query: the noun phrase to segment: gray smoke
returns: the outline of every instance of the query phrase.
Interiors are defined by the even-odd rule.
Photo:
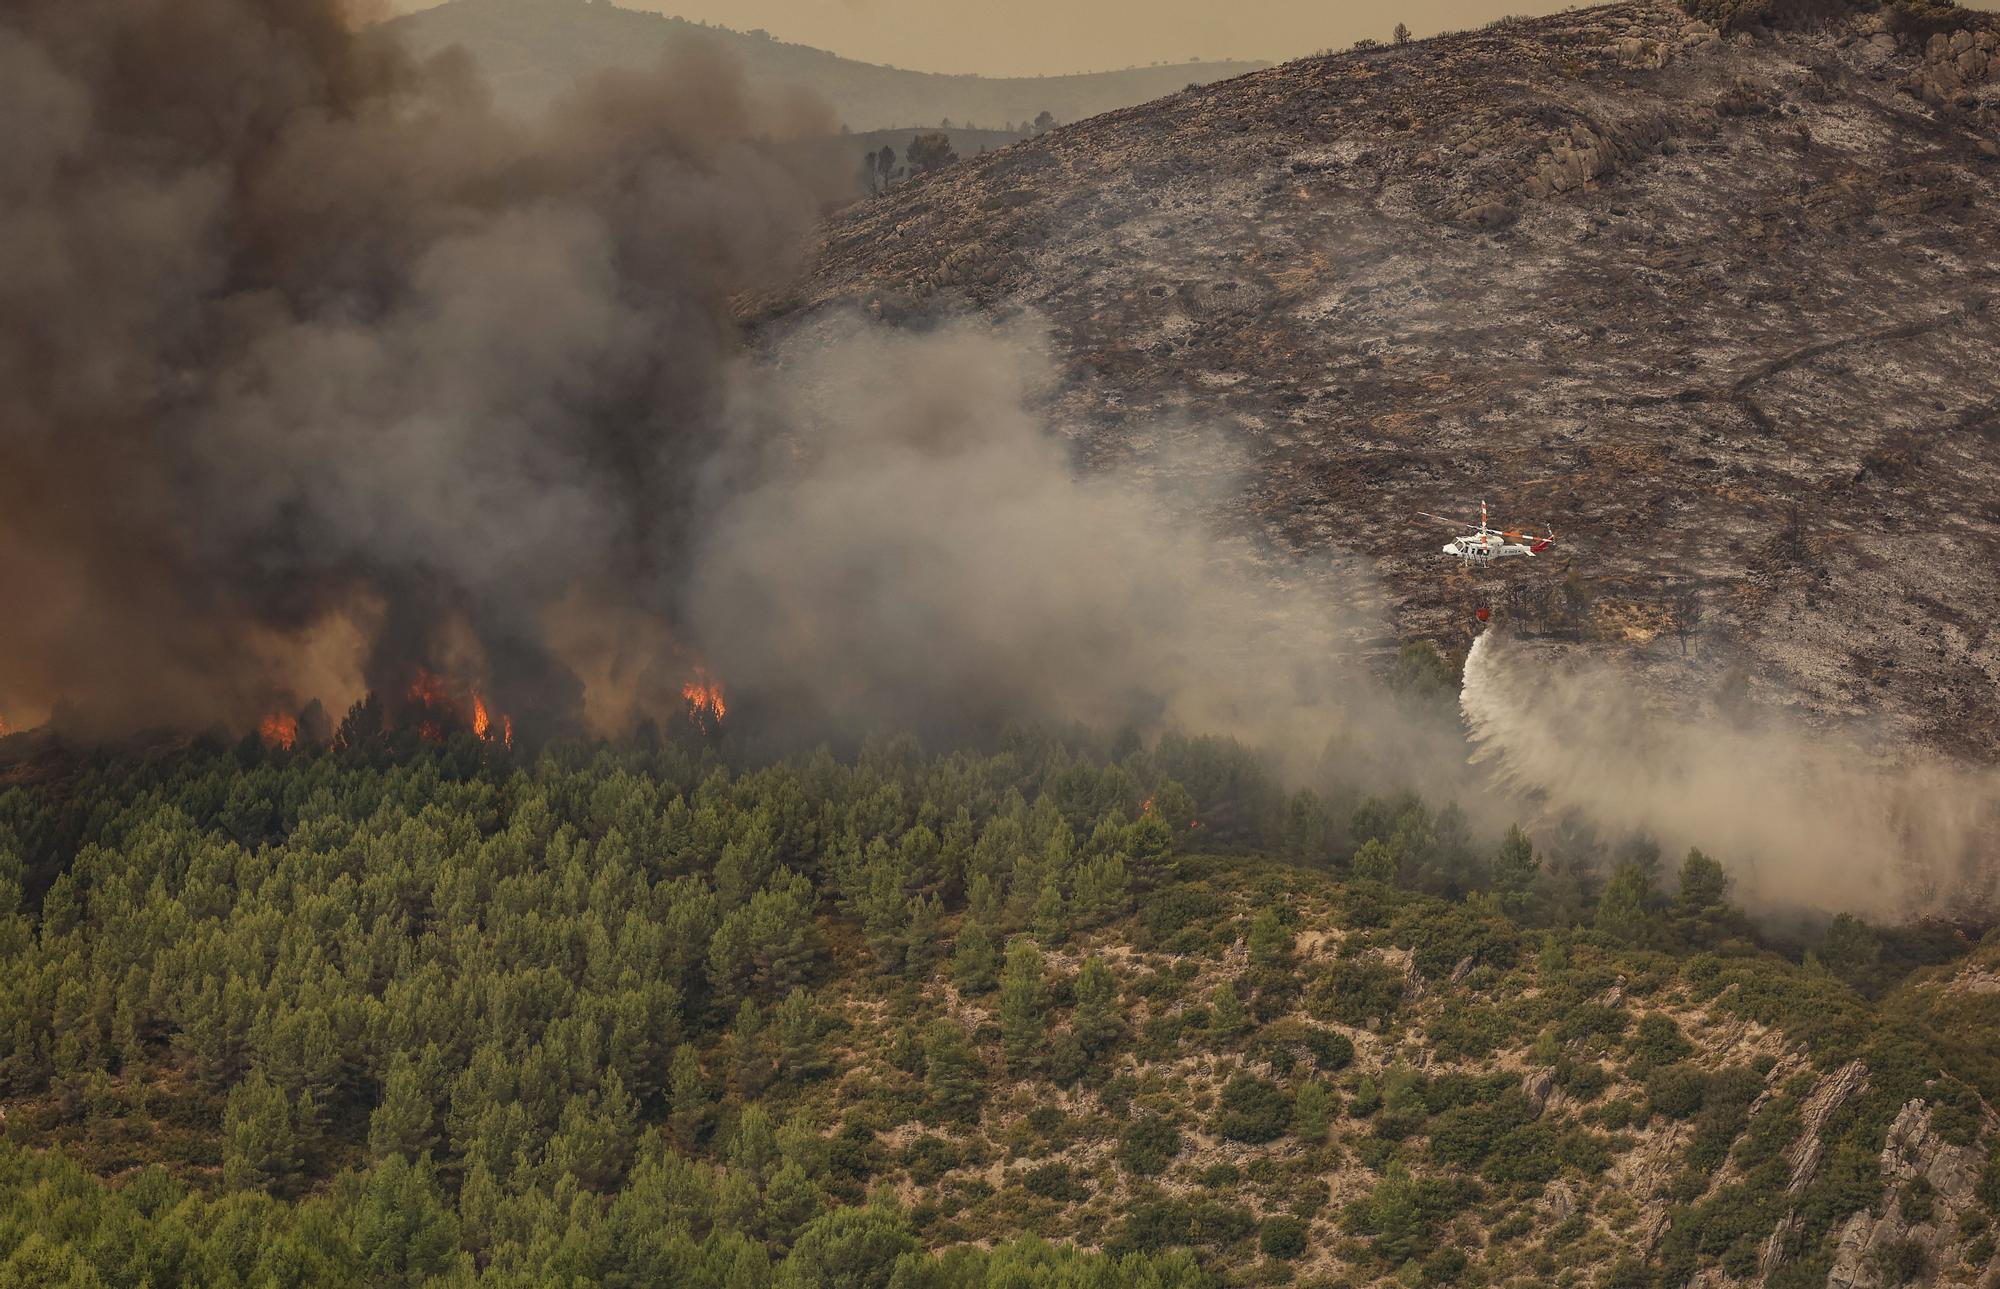
[[[1065,437],[1046,423],[1057,370],[1033,318],[998,326],[963,319],[921,333],[893,331],[840,315],[817,320],[740,374],[730,406],[731,445],[715,462],[686,614],[706,652],[801,724],[955,730],[1023,718],[1239,735],[1306,775],[1331,751],[1348,779],[1401,783],[1416,768],[1463,762],[1458,729],[1411,720],[1369,681],[1361,643],[1382,633],[1367,581],[1332,564],[1305,566],[1195,517],[1200,511],[1243,512],[1235,500],[1250,483],[1215,452],[1139,460],[1140,474],[1079,472]]]
[[[1653,703],[1628,670],[1603,657],[1557,662],[1490,632],[1476,641],[1464,670],[1463,711],[1482,758],[1507,786],[1538,795],[1552,812],[1578,808],[1606,830],[1647,832],[1676,849],[1695,844],[1726,864],[1737,882],[1735,897],[1752,907],[1850,911],[1886,919],[1993,908],[1992,850],[2000,841],[2000,776],[1905,748],[1888,759],[1837,733],[1807,730],[1774,714],[1748,723],[1724,713],[1668,709]]]
[[[1030,718],[1239,734],[1309,770],[1327,750],[1385,784],[1432,763],[1457,734],[1410,724],[1361,678],[1356,639],[1378,634],[1357,579],[1289,563],[1191,517],[1244,486],[1213,460],[1149,463],[1171,486],[1079,473],[1047,419],[1054,368],[1032,324],[897,331],[834,316],[743,354],[730,301],[791,271],[812,220],[848,182],[790,144],[832,124],[805,104],[756,99],[724,60],[684,47],[654,72],[593,81],[534,123],[495,114],[474,71],[450,56],[421,66],[375,36],[350,32],[330,0],[24,0],[0,16],[0,128],[21,144],[0,155],[1,580],[11,603],[0,645],[0,714],[34,719],[65,695],[83,703],[86,727],[254,725],[261,714],[320,699],[337,713],[369,688],[395,699],[423,669],[478,688],[529,735],[581,727],[614,734],[679,709],[681,685],[703,664],[774,726],[808,734],[895,727],[962,734]]]
[[[679,49],[654,74],[604,77],[529,125],[495,115],[473,71],[450,56],[421,66],[376,36],[351,33],[331,0],[17,0],[0,21],[0,363],[0,582],[8,600],[0,645],[0,714],[34,717],[68,695],[102,728],[226,721],[242,729],[268,709],[405,684],[414,668],[449,669],[552,728],[577,710],[575,669],[551,650],[550,620],[617,652],[636,603],[657,620],[681,571],[695,467],[711,450],[732,335],[728,297],[783,272],[810,222],[845,185],[786,142],[829,127],[823,112],[751,97],[733,67],[696,47]]]

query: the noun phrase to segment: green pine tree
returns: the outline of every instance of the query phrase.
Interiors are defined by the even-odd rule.
[[[962,1026],[950,1018],[939,1018],[928,1027],[924,1039],[925,1065],[925,1089],[930,1115],[934,1120],[958,1123],[977,1123],[984,1095],[983,1068],[976,1051]]]
[[[1042,953],[1033,940],[1021,936],[1009,943],[1000,983],[999,1007],[1003,1048],[1010,1070],[1018,1074],[1030,1073],[1038,1065],[1047,1035],[1044,1008],[1044,961]]]
[[[999,953],[992,934],[983,923],[968,915],[967,921],[958,935],[953,954],[952,973],[954,982],[962,993],[969,995],[982,994],[994,988],[998,979]]]
[[[223,1183],[232,1190],[261,1189],[284,1192],[298,1172],[301,1162],[291,1109],[282,1091],[256,1069],[228,1094],[223,1115]]]
[[[1087,1054],[1094,1056],[1109,1048],[1125,1030],[1115,976],[1102,956],[1092,956],[1081,965],[1074,987],[1076,1003],[1073,1021],[1074,1036]]]

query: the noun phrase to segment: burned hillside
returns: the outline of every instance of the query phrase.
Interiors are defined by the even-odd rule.
[[[1062,373],[1050,410],[1091,469],[1145,476],[1186,432],[1223,430],[1251,463],[1236,517],[1288,555],[1356,551],[1377,561],[1398,633],[1462,641],[1471,605],[1491,602],[1528,631],[1637,648],[1669,682],[1736,685],[1828,718],[1873,716],[1899,737],[1985,757],[2000,747],[1991,620],[2000,519],[1991,484],[2000,454],[2000,321],[1992,307],[2000,229],[1988,214],[2000,181],[2000,39],[1981,14],[1924,26],[1873,13],[1796,29],[1721,31],[1669,4],[1636,2],[1298,62],[1099,117],[952,167],[847,210],[819,230],[811,273],[788,290],[743,301],[749,319],[780,332],[798,315],[851,306],[904,323],[969,310],[1046,318]],[[1472,506],[1483,496],[1509,525],[1555,525],[1559,556],[1477,579],[1443,563],[1412,511]],[[1669,609],[1692,591],[1704,610],[1683,664]]]

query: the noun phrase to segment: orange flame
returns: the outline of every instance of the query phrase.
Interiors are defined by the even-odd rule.
[[[442,742],[451,731],[468,727],[475,736],[483,740],[498,739],[511,747],[513,743],[513,723],[510,715],[493,711],[482,694],[466,685],[450,681],[424,668],[418,668],[407,692],[407,701],[419,710],[416,726],[419,737],[430,742]]]
[[[259,736],[268,746],[289,751],[295,746],[299,730],[296,716],[283,713],[271,713],[262,719],[259,726]]]
[[[449,708],[452,704],[445,682],[439,677],[426,669],[419,668],[412,681],[407,696],[410,701],[428,709],[435,708]]]
[[[684,684],[682,694],[689,706],[691,715],[697,717],[705,716],[719,722],[726,714],[726,701],[721,683],[710,675],[705,668],[697,667],[694,678]]]

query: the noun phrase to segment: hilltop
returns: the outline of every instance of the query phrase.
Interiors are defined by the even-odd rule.
[[[1091,119],[936,173],[842,212],[821,228],[812,272],[788,294],[745,302],[746,316],[769,326],[833,307],[904,320],[967,310],[1045,318],[1065,377],[1049,411],[1095,469],[1156,472],[1188,425],[1221,431],[1250,465],[1237,518],[1283,553],[1359,552],[1374,559],[1398,632],[1461,643],[1475,603],[1493,603],[1522,630],[1630,647],[1669,682],[1708,687],[1731,673],[1753,693],[1833,720],[1870,716],[1894,735],[1985,757],[2000,749],[2000,581],[2000,512],[1992,497],[2000,446],[2000,317],[1991,305],[2000,263],[2000,40],[1988,16],[1952,10],[1857,12],[1836,4],[1802,27],[1722,30],[1669,4],[1642,1],[1283,65]],[[1439,533],[1415,525],[1412,511],[1471,511],[1483,497],[1506,524],[1556,527],[1557,557],[1479,579],[1439,562]],[[1665,628],[1677,589],[1693,588],[1706,610],[1686,663]]]
[[[856,132],[936,125],[943,119],[990,129],[1030,122],[1045,110],[1058,120],[1074,120],[1155,98],[1188,85],[1227,78],[1265,65],[1245,62],[1203,62],[1043,77],[1003,78],[935,74],[874,65],[754,32],[746,33],[586,0],[452,0],[394,20],[386,28],[411,50],[423,57],[457,45],[472,54],[503,104],[526,111],[537,110],[584,75],[608,67],[644,68],[656,63],[668,42],[697,37],[731,53],[742,65],[753,87],[809,92],[831,105],[835,119]]]

